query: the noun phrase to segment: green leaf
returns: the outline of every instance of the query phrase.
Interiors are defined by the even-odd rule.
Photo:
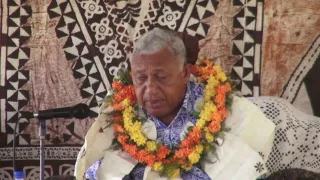
[[[163,169],[161,173],[160,171],[160,175],[163,176],[168,176],[166,177],[170,176],[169,177],[173,175],[171,174],[173,174],[175,170],[179,169],[181,174],[181,169],[178,163],[174,163],[174,162],[170,164],[166,164]]]
[[[188,133],[189,132],[193,129],[194,126],[189,126],[187,129]]]
[[[196,111],[193,111],[192,114],[194,117],[199,118],[200,112]]]
[[[106,150],[118,150],[122,148],[122,146],[120,142],[115,138],[112,140],[112,142],[111,146]]]
[[[130,76],[130,72],[128,70],[124,69],[120,69],[118,72],[118,78],[123,85],[129,85],[133,84],[132,80]]]

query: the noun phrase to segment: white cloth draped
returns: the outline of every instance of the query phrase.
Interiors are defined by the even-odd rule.
[[[220,180],[233,179],[250,180],[255,179],[266,173],[267,169],[265,163],[271,150],[275,132],[275,126],[272,121],[266,118],[259,108],[244,98],[234,97],[232,106],[232,110],[226,120],[226,125],[232,129],[225,133],[224,142],[220,141],[216,143],[217,149],[216,154],[210,154],[206,157],[211,161],[202,162],[202,166],[211,179]],[[78,156],[75,173],[77,180],[81,180],[85,178],[85,172],[92,164],[102,158],[103,160],[97,173],[98,180],[106,180],[121,179],[131,171],[137,162],[124,152],[118,151],[113,151],[109,149],[113,138],[113,127],[103,128],[107,126],[108,116],[101,114],[97,119],[88,132],[83,146]],[[144,180],[166,179],[147,167],[145,170]],[[145,127],[144,133],[149,137],[154,137],[156,133],[152,120]],[[106,109],[103,105],[101,109]]]

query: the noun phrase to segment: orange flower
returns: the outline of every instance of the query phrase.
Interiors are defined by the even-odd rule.
[[[156,160],[156,159],[155,155],[149,154],[147,158],[147,162],[145,162],[149,165],[148,166],[152,167]]]
[[[161,160],[165,158],[170,152],[170,151],[166,146],[162,145],[159,149],[157,155],[157,159]]]
[[[174,158],[181,158],[185,157],[184,152],[182,149],[178,149],[180,150],[176,150],[175,153]]]
[[[127,152],[128,152],[129,146],[129,144],[125,143],[122,144],[124,150]]]
[[[114,124],[114,131],[116,132],[120,132],[120,133],[124,132],[124,128],[120,125],[118,124]]]
[[[131,86],[126,87],[128,88],[126,93],[128,94],[126,95],[130,97],[128,97],[129,99],[131,104],[135,104],[136,102],[136,97],[135,93],[134,86],[131,85]]]
[[[119,103],[123,101],[125,98],[126,97],[123,97],[121,93],[116,93],[118,94],[114,94],[113,97],[115,101],[115,103]]]
[[[190,136],[186,137],[185,140],[184,138],[180,144],[180,148],[182,148],[186,147],[191,146],[192,142],[192,139],[190,138],[188,137]]]
[[[122,88],[122,86],[120,82],[116,81],[112,83],[112,88],[118,90],[119,92]]]
[[[138,152],[139,152],[137,146],[133,145],[129,145],[129,146],[126,151],[133,157],[136,157]]]
[[[220,114],[222,119],[223,119],[227,118],[228,114],[227,110],[226,110],[225,106],[223,106],[219,109],[218,110],[219,115]]]
[[[220,123],[215,121],[211,121],[211,122],[208,127],[209,131],[213,133],[217,133],[216,132],[220,131],[221,127]]]
[[[114,116],[111,118],[115,121],[117,121],[117,122],[122,120],[122,116]]]
[[[207,67],[213,67],[213,62],[207,59],[206,61],[205,59],[205,63]]]
[[[222,119],[220,113],[214,112],[211,116],[211,120],[214,121],[221,123]]]
[[[225,94],[231,91],[231,87],[229,83],[225,83],[227,84],[219,85],[216,89],[217,93],[222,95],[225,96]]]
[[[225,94],[220,92],[221,93],[217,92],[219,93],[215,96],[214,101],[219,109],[220,107],[224,106],[226,100],[225,99]]]
[[[120,135],[117,137],[118,141],[122,144],[125,144],[127,140],[129,137],[126,135]]]
[[[148,156],[148,151],[144,150],[139,150],[137,154],[137,160],[140,162],[147,163],[148,159],[147,160]]]
[[[202,135],[201,131],[198,127],[194,126],[192,130],[189,134],[189,136],[192,140],[193,142],[198,143],[198,142],[200,139]]]
[[[113,108],[115,111],[119,111],[123,109],[123,107],[119,104],[115,104],[114,103]]]
[[[231,91],[232,90],[230,85],[231,84],[228,83],[224,84],[224,88],[226,93]]]
[[[179,159],[181,159],[186,158],[189,154],[193,152],[193,149],[189,147],[185,147],[187,148],[182,148],[178,150],[176,150],[174,157],[174,158]]]

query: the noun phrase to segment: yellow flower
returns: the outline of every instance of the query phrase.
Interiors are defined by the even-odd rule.
[[[137,132],[136,131],[136,135],[135,133],[130,133],[130,135],[132,139],[132,140],[136,142],[138,146],[144,145],[145,144],[147,140],[146,137],[144,137],[141,133]]]
[[[217,80],[218,78],[221,82],[225,82],[227,79],[227,77],[225,73],[223,72],[221,72],[217,74]]]
[[[201,153],[202,153],[204,149],[203,145],[199,144],[201,145],[197,145],[195,149],[196,152],[200,154]]]
[[[198,162],[200,158],[199,152],[198,154],[196,151],[193,151],[192,153],[188,155],[188,160],[189,158],[190,163],[194,164]]]
[[[210,143],[214,141],[214,137],[210,132],[206,132],[205,136],[208,142]]]
[[[208,82],[206,86],[205,85],[204,94],[205,102],[206,102],[210,101],[211,97],[212,97],[216,94],[215,87],[217,87],[219,84],[219,80],[217,80],[214,76],[210,76],[208,80]]]
[[[142,128],[141,122],[138,122],[138,121],[134,123],[132,127],[133,131],[141,131],[141,126]]]
[[[204,96],[205,102],[211,101],[210,100],[213,95],[213,93],[209,90],[205,89]]]
[[[208,102],[206,102],[203,109],[200,114],[199,117],[200,115],[200,119],[204,119],[206,121],[210,121],[212,112],[216,111],[217,109],[215,105],[214,105],[212,101]]]
[[[127,131],[131,132],[130,131],[132,125],[132,121],[131,121],[133,117],[132,111],[131,111],[130,107],[126,107],[123,111],[123,117],[124,127]]]
[[[137,143],[138,146],[143,145],[146,143],[147,139],[141,131],[141,122],[138,122],[138,121],[134,123],[130,122],[127,125],[124,121],[125,128],[129,133],[130,136],[133,141]]]
[[[130,105],[130,103],[128,99],[127,98],[125,99],[121,102],[124,107],[129,107]]]
[[[213,69],[218,73],[220,73],[222,70],[221,66],[214,66]]]
[[[168,170],[168,174],[169,178],[177,178],[180,174],[180,169],[178,168],[176,169],[170,169]]]
[[[153,166],[153,169],[158,172],[162,171],[163,169],[163,164],[160,162],[155,162]]]
[[[146,146],[147,146],[147,150],[150,151],[155,151],[157,147],[155,142],[153,141],[147,141]]]
[[[206,119],[201,118],[197,121],[196,126],[199,127],[201,130],[204,126],[206,121],[204,120]]]
[[[207,86],[211,88],[210,89],[217,87],[219,85],[219,81],[213,76],[210,76],[208,80]]]

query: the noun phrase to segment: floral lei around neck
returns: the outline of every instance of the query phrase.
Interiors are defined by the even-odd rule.
[[[196,78],[196,82],[204,84],[203,104],[199,111],[196,110],[191,114],[197,118],[195,126],[189,127],[185,138],[181,140],[180,144],[176,147],[170,148],[154,140],[148,139],[142,130],[142,125],[148,120],[144,117],[139,116],[139,107],[137,102],[133,84],[131,79],[130,72],[126,71],[120,71],[117,79],[115,79],[112,85],[112,89],[105,99],[105,104],[114,110],[108,113],[111,117],[111,124],[113,125],[115,138],[113,140],[112,149],[121,149],[126,152],[134,159],[143,164],[147,165],[164,176],[172,178],[179,176],[182,171],[187,171],[191,169],[193,165],[201,167],[200,161],[208,161],[204,158],[208,152],[215,152],[214,140],[218,137],[223,138],[223,133],[229,129],[224,126],[224,121],[228,115],[227,107],[228,109],[232,103],[231,86],[231,82],[219,66],[214,65],[212,61],[208,59],[200,58],[195,66],[194,64],[191,69],[191,74]]]

